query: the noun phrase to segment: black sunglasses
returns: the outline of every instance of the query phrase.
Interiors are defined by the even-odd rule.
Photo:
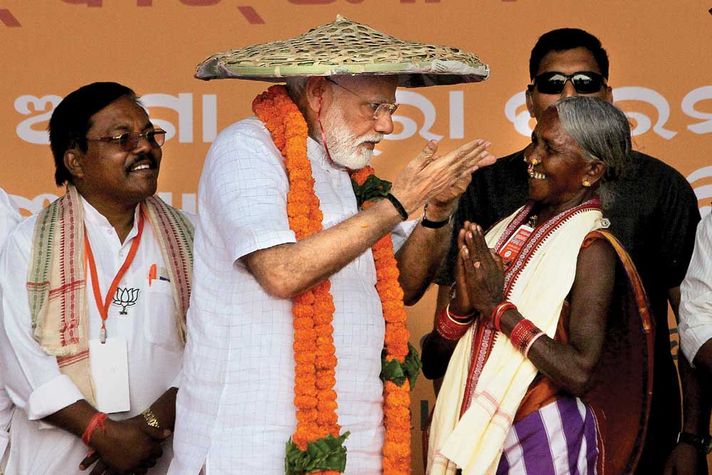
[[[599,92],[605,84],[605,80],[602,75],[594,72],[586,71],[581,71],[570,74],[566,74],[559,72],[553,71],[540,74],[534,78],[533,83],[528,86],[528,90],[531,91],[535,88],[539,93],[546,94],[560,94],[564,89],[566,82],[570,80],[577,93],[582,94],[591,94]]]

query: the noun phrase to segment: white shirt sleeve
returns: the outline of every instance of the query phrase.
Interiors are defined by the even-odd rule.
[[[394,248],[394,252],[398,252],[398,251],[407,240],[410,236],[419,222],[419,219],[410,220],[399,223],[392,231],[391,236],[393,243]]]
[[[4,370],[0,370],[0,459],[5,452],[9,441],[9,435],[8,431],[14,408],[12,402],[5,389],[3,379]],[[14,204],[4,190],[0,189],[0,250],[10,232],[20,221],[21,217]]]
[[[219,234],[234,262],[253,251],[296,241],[294,233],[289,227],[287,212],[287,194],[289,186],[281,154],[274,146],[265,128],[258,121],[249,119],[235,124],[222,132],[214,142],[207,155],[201,180],[199,218],[201,222],[205,219],[213,225],[206,227]]]
[[[0,330],[0,357],[7,391],[14,404],[26,411],[30,420],[41,419],[83,398],[82,394],[67,376],[61,374],[55,357],[46,354],[34,338],[31,321],[28,298],[25,285],[28,267],[30,246],[34,220],[27,220],[9,237],[0,259],[0,286],[2,326]]]
[[[708,340],[712,338],[712,213],[709,213],[698,225],[694,250],[686,276],[681,285],[680,320],[679,330],[682,350],[691,365],[700,347]]]
[[[0,249],[11,230],[21,221],[21,216],[13,202],[4,190],[0,189]]]

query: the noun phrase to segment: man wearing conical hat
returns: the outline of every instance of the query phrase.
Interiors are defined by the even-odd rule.
[[[410,469],[410,436],[409,389],[418,371],[417,355],[409,345],[403,301],[413,303],[422,295],[444,253],[450,232],[449,219],[472,171],[493,161],[485,140],[473,140],[445,154],[432,141],[401,171],[392,184],[377,179],[368,165],[376,144],[393,131],[396,86],[412,87],[484,80],[489,70],[475,57],[455,49],[402,41],[341,17],[296,38],[211,56],[198,67],[197,77],[206,79],[230,77],[280,82],[253,100],[254,116],[231,125],[217,137],[206,158],[199,186],[200,221],[197,232],[194,294],[190,305],[189,338],[178,400],[174,459],[169,473],[197,474],[203,467],[207,473],[279,474],[284,473],[408,473]],[[409,215],[426,206],[420,220],[406,224]]]

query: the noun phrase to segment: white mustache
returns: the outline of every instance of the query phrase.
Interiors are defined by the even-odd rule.
[[[384,134],[377,134],[376,136],[361,139],[358,145],[360,145],[369,142],[378,143],[383,140]]]

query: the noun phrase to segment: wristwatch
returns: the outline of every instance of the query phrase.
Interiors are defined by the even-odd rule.
[[[426,228],[434,229],[438,229],[443,227],[450,223],[451,216],[444,220],[440,221],[432,221],[426,218],[426,214],[428,206],[426,203],[423,211],[423,215],[421,221],[421,225]]]
[[[687,432],[680,432],[677,437],[676,443],[685,443],[693,446],[702,454],[709,454],[712,450],[712,439],[709,435],[703,436]]]

